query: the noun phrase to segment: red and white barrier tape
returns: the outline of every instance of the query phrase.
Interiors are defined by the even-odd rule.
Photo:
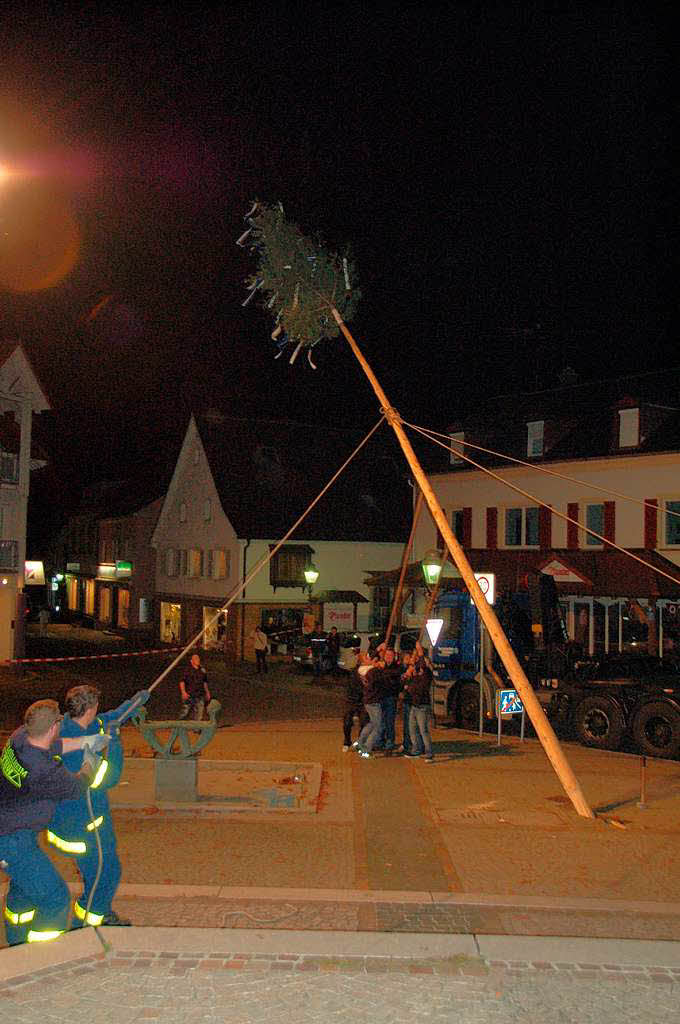
[[[12,659],[0,662],[0,664],[6,665],[13,664],[30,664],[53,662],[66,662],[86,660],[94,660],[118,658],[131,657],[156,654],[169,653],[183,649],[179,647],[168,647],[160,649],[126,652],[119,652],[96,655],[78,656],[71,656],[40,658],[20,659]]]

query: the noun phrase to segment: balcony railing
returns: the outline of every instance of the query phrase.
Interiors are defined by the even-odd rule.
[[[18,542],[15,540],[0,540],[0,570],[5,570],[18,571]]]
[[[19,457],[15,454],[2,451],[0,454],[0,482],[5,483],[17,484],[19,479]]]

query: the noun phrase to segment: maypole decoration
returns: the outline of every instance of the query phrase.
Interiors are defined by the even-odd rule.
[[[246,216],[247,227],[237,244],[251,249],[257,256],[257,273],[248,281],[249,293],[243,305],[248,305],[259,292],[265,307],[274,317],[273,339],[279,346],[278,357],[289,343],[295,346],[289,362],[294,362],[300,350],[306,347],[311,366],[311,349],[321,340],[343,334],[369,381],[384,413],[397,438],[436,524],[510,678],[518,692],[546,754],[578,815],[592,819],[594,815],[529,682],[491,606],[480,589],[466,555],[455,536],[404,430],[399,414],[391,405],[378,380],[346,325],[354,311],[358,295],[353,288],[353,268],[347,259],[327,252],[322,246],[305,237],[296,226],[287,222],[281,204],[272,207],[256,202]]]
[[[322,247],[304,236],[297,226],[287,221],[281,204],[271,207],[255,202],[245,218],[247,228],[237,241],[238,246],[249,249],[256,254],[258,263],[257,272],[247,280],[248,294],[242,305],[246,307],[259,293],[265,296],[265,307],[273,315],[274,327],[271,336],[277,347],[275,358],[279,358],[288,346],[293,346],[289,362],[294,363],[301,350],[306,350],[309,364],[313,369],[312,350],[321,340],[339,336],[340,329],[331,312],[334,307],[345,320],[351,320],[359,297],[358,291],[351,286],[354,269],[347,255],[341,258],[328,254]]]

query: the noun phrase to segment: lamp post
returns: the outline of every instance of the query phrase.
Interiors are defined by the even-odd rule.
[[[304,576],[309,589],[309,596],[311,597],[312,588],[320,574],[312,562],[304,569]]]
[[[421,566],[425,582],[430,587],[436,586],[442,570],[443,562],[439,552],[434,549],[430,549],[424,556],[421,561]]]

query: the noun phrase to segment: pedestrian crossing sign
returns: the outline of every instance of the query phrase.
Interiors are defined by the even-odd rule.
[[[499,710],[500,714],[515,714],[524,712],[524,707],[520,699],[517,691],[513,689],[499,691]]]

